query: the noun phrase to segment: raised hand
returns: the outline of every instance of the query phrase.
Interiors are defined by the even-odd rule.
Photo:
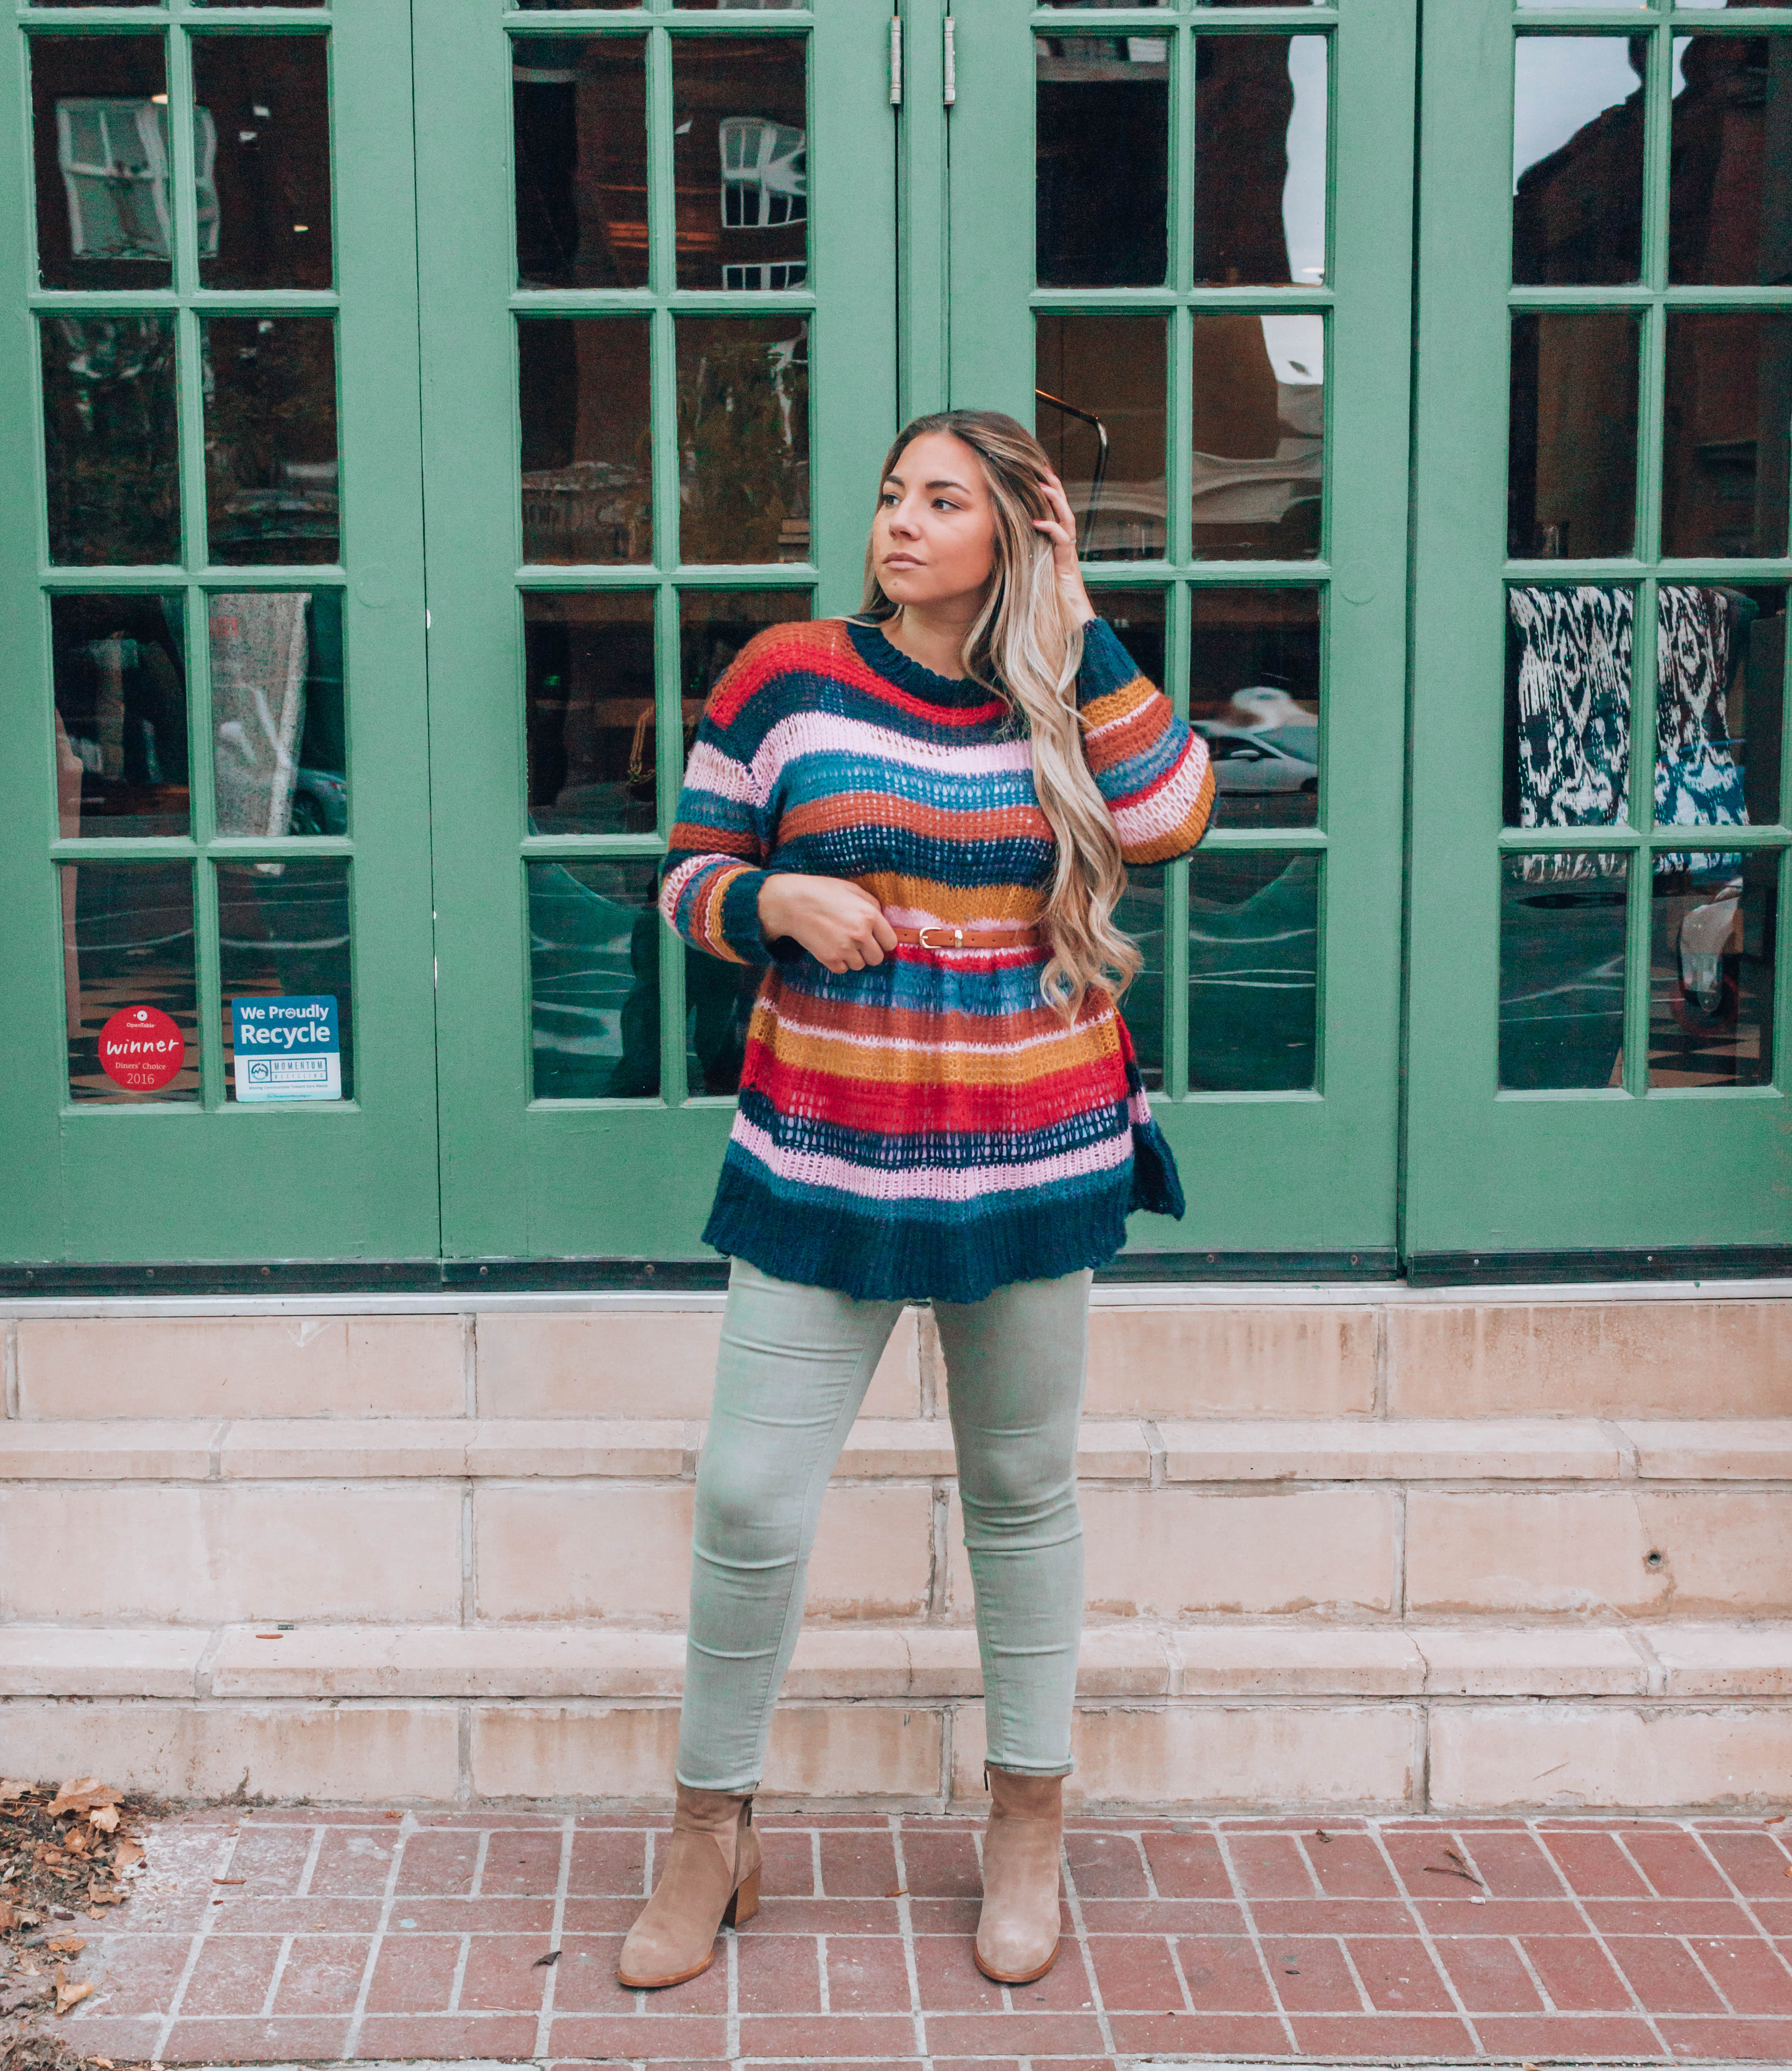
[[[1048,519],[1033,520],[1036,528],[1051,542],[1054,570],[1060,596],[1076,625],[1083,625],[1096,615],[1081,575],[1076,545],[1076,520],[1060,478],[1048,470],[1043,478],[1044,492],[1052,515]]]
[[[857,884],[842,880],[795,873],[774,873],[761,886],[757,904],[761,924],[767,941],[792,937],[830,971],[838,974],[880,964],[897,944],[895,933],[876,900]]]

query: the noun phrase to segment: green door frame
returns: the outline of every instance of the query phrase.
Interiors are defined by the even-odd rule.
[[[1792,307],[1788,290],[1667,286],[1668,64],[1676,34],[1792,31],[1792,8],[1716,13],[1641,0],[1620,18],[1607,8],[1518,10],[1505,0],[1425,0],[1421,150],[1425,182],[1419,266],[1414,527],[1409,1152],[1403,1251],[1426,1277],[1496,1277],[1535,1269],[1535,1254],[1630,1254],[1628,1269],[1663,1270],[1671,1252],[1786,1245],[1792,1236],[1792,1113],[1786,1097],[1792,966],[1784,945],[1792,881],[1787,799],[1792,797],[1792,730],[1784,744],[1779,826],[1722,829],[1721,849],[1778,852],[1780,930],[1775,1080],[1760,1087],[1647,1089],[1652,854],[1720,845],[1653,821],[1655,609],[1658,572],[1694,580],[1786,581],[1792,559],[1663,563],[1653,557],[1662,482],[1661,404],[1665,318],[1670,307]],[[1630,288],[1512,287],[1513,35],[1525,31],[1634,34],[1651,46],[1642,285]],[[1642,322],[1636,558],[1512,562],[1505,559],[1509,318],[1512,310],[1629,309]],[[1629,584],[1636,592],[1629,822],[1617,826],[1502,830],[1502,773],[1507,581],[1564,579]],[[1577,1091],[1498,1091],[1501,859],[1518,852],[1593,851],[1629,858],[1622,1083]]]
[[[0,277],[11,311],[0,362],[0,470],[15,518],[0,531],[0,1129],[7,1179],[0,1190],[0,1257],[18,1261],[431,1258],[437,1253],[433,1002],[429,933],[430,830],[427,775],[409,0],[350,0],[333,8],[261,6],[232,12],[167,0],[160,6],[72,10],[10,6],[0,64],[0,105],[17,141],[0,158]],[[203,289],[199,285],[190,38],[200,33],[326,35],[330,40],[335,288],[330,291]],[[173,175],[173,285],[100,293],[39,289],[33,224],[27,34],[165,36]],[[109,310],[166,313],[176,335],[183,558],[166,567],[51,566],[35,328],[47,314]],[[207,564],[199,324],[208,315],[335,313],[342,565],[215,568]],[[351,818],[342,836],[251,840],[216,835],[206,632],[208,593],[338,588],[342,593]],[[47,599],[56,593],[170,593],[183,599],[193,818],[191,838],[61,839],[59,826]],[[222,1038],[216,863],[326,856],[348,861],[356,1057],[353,1098],[341,1103],[239,1105],[228,1097]],[[200,1099],[72,1105],[67,1071],[59,865],[183,863],[195,884]]]

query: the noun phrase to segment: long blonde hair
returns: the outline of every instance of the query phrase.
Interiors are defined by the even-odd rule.
[[[999,696],[1023,718],[1029,736],[1036,794],[1056,842],[1056,871],[1045,915],[1053,953],[1041,976],[1041,993],[1067,1021],[1074,1019],[1089,988],[1098,986],[1120,998],[1142,966],[1139,949],[1114,925],[1113,914],[1127,883],[1118,835],[1083,753],[1075,683],[1082,658],[1082,630],[1064,605],[1056,580],[1050,545],[1032,521],[1051,515],[1041,482],[1051,464],[1044,447],[1015,419],[996,412],[955,410],[919,417],[903,429],[886,458],[880,482],[893,473],[906,446],[920,437],[944,432],[969,445],[982,461],[994,515],[994,567],[987,596],[961,650],[964,673]],[[877,580],[871,550],[867,545],[862,619],[883,624],[900,612]]]

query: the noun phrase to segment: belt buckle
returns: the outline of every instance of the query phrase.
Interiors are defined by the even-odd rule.
[[[963,930],[962,927],[949,927],[942,924],[931,924],[919,929],[919,945],[929,949],[959,948],[963,946]],[[934,943],[928,938],[935,933],[950,935],[953,939],[949,942]]]

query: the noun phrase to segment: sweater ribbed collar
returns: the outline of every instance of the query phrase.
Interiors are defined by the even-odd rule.
[[[970,678],[948,678],[935,673],[898,650],[879,628],[848,620],[847,628],[858,654],[868,667],[905,692],[929,703],[951,708],[961,708],[991,703],[992,692]]]

